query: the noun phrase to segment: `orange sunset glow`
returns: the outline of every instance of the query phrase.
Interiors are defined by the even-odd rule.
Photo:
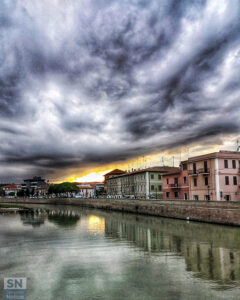
[[[104,175],[109,172],[113,170],[111,169],[109,170],[103,171],[99,171],[91,172],[79,177],[74,177],[76,176],[71,177],[70,181],[73,182],[103,182],[104,180]]]

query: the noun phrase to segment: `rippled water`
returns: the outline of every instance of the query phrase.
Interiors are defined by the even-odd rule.
[[[0,215],[0,272],[1,282],[0,286],[1,300],[4,277],[28,277],[27,299],[68,299],[72,300],[79,299],[240,299],[240,228],[236,228],[151,217],[83,209],[76,207],[33,206],[35,211],[31,213]]]

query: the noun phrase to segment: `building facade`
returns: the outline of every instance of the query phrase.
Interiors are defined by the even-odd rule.
[[[163,199],[163,192],[162,183],[163,175],[168,172],[173,172],[179,169],[178,168],[170,167],[152,167],[127,173],[120,175],[113,176],[106,179],[106,183],[107,193],[108,197],[117,198],[147,199],[152,199],[150,198],[159,199]]]
[[[21,189],[21,185],[19,184],[11,184],[9,185],[3,186],[2,188],[5,193],[5,196],[10,197],[17,197],[18,190],[19,192]]]
[[[26,179],[24,180],[24,184],[22,184],[22,189],[26,191],[28,190],[30,193],[35,195],[37,192],[38,188],[42,188],[43,191],[44,189],[44,187],[48,186],[48,184],[45,179],[44,179],[40,177],[36,176],[31,179]]]
[[[163,176],[163,199],[166,200],[189,200],[189,179],[187,166],[188,166],[187,160],[180,163],[180,168],[174,172],[170,172],[164,175]]]
[[[112,170],[112,171],[105,174],[104,177],[104,190],[106,194],[107,192],[107,180],[113,177],[125,174],[126,172],[122,170],[118,169],[116,169]]]
[[[240,152],[228,151],[220,151],[214,153],[193,157],[188,159],[189,188],[190,190],[190,200],[215,200],[219,201],[224,200],[231,201],[229,200],[235,201],[240,200]]]
[[[79,187],[79,192],[76,194],[82,196],[84,198],[90,198],[95,197],[95,186],[93,184],[89,183],[81,183],[77,184],[78,189]]]

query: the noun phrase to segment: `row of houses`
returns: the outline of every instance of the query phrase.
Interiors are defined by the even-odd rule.
[[[48,194],[49,186],[50,186],[49,182],[44,179],[36,176],[31,179],[27,179],[23,181],[25,182],[21,184],[10,184],[4,185],[3,184],[2,189],[7,197],[27,196],[40,197],[46,197]],[[71,193],[75,196],[77,195],[82,198],[91,198],[95,197],[100,194],[101,194],[104,188],[104,183],[100,182],[85,182],[83,183],[79,182],[75,184],[79,188],[79,192],[75,193]],[[19,194],[20,190],[22,193]],[[65,196],[71,196],[69,195],[65,194],[67,195]]]
[[[6,196],[11,196],[16,197],[18,193],[18,192],[22,191],[27,192],[30,196],[30,194],[33,195],[44,196],[47,194],[49,186],[49,183],[44,179],[40,177],[36,176],[30,179],[25,179],[23,184],[13,184],[3,185],[2,188],[3,192],[4,191]]]
[[[220,151],[203,155],[192,157],[185,161],[181,162],[179,167],[158,166],[154,167],[136,170],[131,172],[127,172],[117,169],[110,172],[105,175],[105,189],[108,197],[115,198],[157,199],[170,200],[218,200],[235,201],[240,200],[240,152],[232,151]]]

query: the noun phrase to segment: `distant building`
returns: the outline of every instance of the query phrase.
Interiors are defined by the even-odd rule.
[[[36,176],[31,179],[26,179],[24,180],[24,184],[22,184],[22,189],[27,190],[32,194],[35,194],[37,190],[37,188],[41,187],[43,191],[43,187],[49,186],[45,179]]]
[[[6,197],[11,196],[16,197],[17,195],[17,193],[20,189],[21,191],[21,185],[19,184],[8,184],[10,185],[6,185],[2,187],[3,191],[5,192],[5,196],[8,196]]]
[[[99,183],[95,183],[95,194],[96,196],[105,194],[104,185],[104,183],[102,182],[97,182]]]
[[[218,151],[220,152],[209,153],[211,154],[202,155],[194,157],[188,159],[188,172],[189,176],[190,198],[192,200],[231,200],[233,201],[240,200],[240,152],[228,151]]]
[[[40,186],[45,186],[46,184],[46,180],[40,177],[36,176],[31,179],[25,179],[24,182],[23,186],[26,186],[26,188],[34,188]]]
[[[80,195],[84,198],[91,198],[95,196],[95,185],[90,183],[78,183],[77,186],[79,188],[79,192],[76,194]]]
[[[127,173],[124,171],[119,169],[115,169],[113,170],[110,172],[109,172],[104,175],[104,189],[107,194],[107,181],[108,179],[113,177],[116,176],[121,175]]]
[[[171,167],[153,167],[113,176],[109,176],[106,180],[107,192],[107,196],[115,198],[120,198],[125,197],[130,198],[147,199],[152,198],[163,199],[163,195],[162,180],[163,175],[169,172],[173,172],[178,171],[179,168]]]
[[[43,197],[47,195],[48,193],[49,185],[44,185],[46,186],[37,186],[35,189],[35,194],[38,196],[43,196]]]

